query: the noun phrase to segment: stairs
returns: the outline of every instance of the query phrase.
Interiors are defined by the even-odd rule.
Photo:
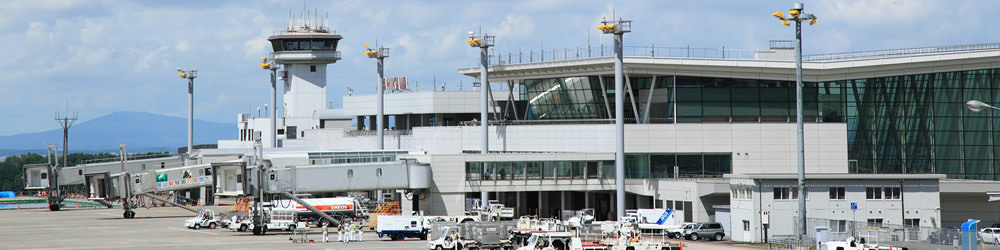
[[[369,227],[373,229],[376,227],[377,223],[378,216],[383,215],[401,215],[400,201],[392,201],[390,202],[383,202],[376,208],[374,212],[370,213],[369,222]]]
[[[241,198],[232,206],[228,212],[241,212],[245,213],[249,211],[250,206],[249,199],[245,198]]]

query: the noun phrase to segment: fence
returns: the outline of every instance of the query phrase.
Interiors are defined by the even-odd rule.
[[[957,228],[946,228],[914,226],[894,224],[858,222],[845,220],[813,219],[807,219],[807,227],[810,231],[807,243],[810,247],[816,246],[816,227],[825,227],[829,229],[825,238],[829,241],[847,241],[850,237],[857,241],[863,241],[869,244],[876,244],[882,247],[891,246],[896,247],[907,247],[911,249],[960,249],[971,246],[976,246],[980,248],[1000,248],[1000,233],[996,236],[984,235],[974,231],[963,231]],[[770,235],[766,244],[768,248],[781,249],[790,249],[797,248],[796,235]]]

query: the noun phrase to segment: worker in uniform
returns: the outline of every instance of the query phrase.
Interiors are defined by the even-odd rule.
[[[328,242],[328,229],[327,225],[323,225],[322,230],[322,232],[323,242],[326,243]]]
[[[343,242],[344,240],[343,236],[344,228],[342,223],[341,222],[338,226],[337,230],[338,234],[338,242]]]
[[[345,236],[346,240],[348,243],[353,240],[353,231],[354,227],[353,223],[351,224],[349,224],[345,230]]]
[[[358,241],[363,241],[363,225],[360,225],[360,221],[357,230]]]

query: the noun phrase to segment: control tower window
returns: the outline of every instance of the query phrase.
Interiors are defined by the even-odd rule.
[[[332,39],[282,39],[270,41],[275,52],[283,51],[293,51],[310,50],[333,51],[337,45],[337,41]]]

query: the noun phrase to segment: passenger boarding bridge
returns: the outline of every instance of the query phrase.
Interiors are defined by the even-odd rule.
[[[229,160],[185,166],[180,155],[145,159],[129,159],[79,165],[67,168],[38,164],[24,166],[24,176],[28,189],[55,189],[47,180],[53,176],[59,180],[56,186],[85,185],[88,198],[112,207],[110,202],[125,202],[126,218],[135,216],[131,210],[145,204],[128,203],[142,196],[179,206],[177,196],[196,204],[212,205],[215,197],[238,197],[257,196],[259,191],[265,194],[279,194],[328,193],[379,190],[427,190],[430,186],[430,166],[411,159],[403,159],[408,153],[404,151],[345,151],[341,152],[276,152],[264,154],[264,160],[257,163],[252,155],[232,155]],[[257,180],[254,176],[262,176],[261,190],[257,189]],[[257,169],[265,170],[258,175]],[[224,159],[228,157],[217,157],[214,159]],[[173,198],[164,197],[167,193]]]

